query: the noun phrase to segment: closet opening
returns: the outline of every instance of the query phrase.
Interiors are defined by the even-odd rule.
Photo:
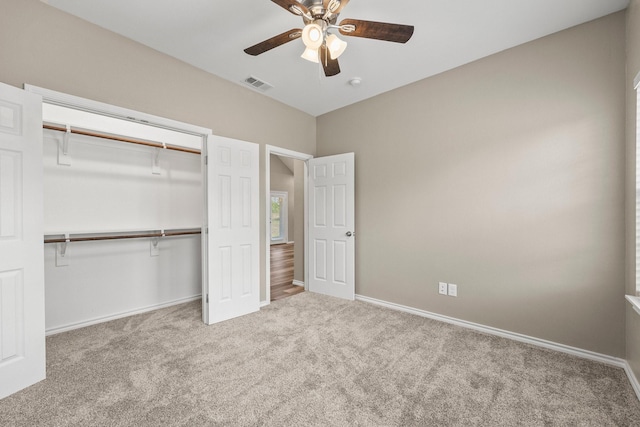
[[[204,160],[201,152],[210,130],[27,85],[26,90],[42,95],[43,145],[45,304],[45,330],[49,335],[177,304],[202,300],[202,233],[205,208],[203,181]]]

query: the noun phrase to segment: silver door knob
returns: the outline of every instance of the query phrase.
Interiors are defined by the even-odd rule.
[[[349,232],[346,232],[346,236],[349,237],[351,237],[354,233],[351,232],[351,231],[347,231]]]

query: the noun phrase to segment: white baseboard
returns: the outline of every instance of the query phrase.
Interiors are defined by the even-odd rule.
[[[270,301],[260,301],[260,308],[270,305]]]
[[[305,285],[303,281],[295,280],[293,280],[292,283],[293,285],[298,286],[304,287]]]
[[[372,298],[360,295],[355,295],[357,300],[404,312],[440,321],[471,329],[488,334],[494,335],[537,346],[553,350],[617,367],[624,368],[628,376],[636,393],[640,400],[640,385],[633,375],[630,376],[631,370],[626,360],[619,358],[590,351],[525,335],[467,321],[398,304]]]
[[[630,382],[639,400],[640,400],[640,383],[634,373],[627,361],[624,361],[625,366],[624,367],[625,371]]]
[[[287,244],[294,244],[294,241],[288,241]]]
[[[201,299],[202,294],[192,296],[179,299],[164,303],[149,306],[142,308],[124,312],[122,312],[107,316],[95,318],[80,322],[65,325],[48,329],[45,332],[46,336],[54,335],[60,333],[69,331],[117,319],[160,309]]]

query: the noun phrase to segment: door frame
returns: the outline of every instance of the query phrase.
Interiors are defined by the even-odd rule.
[[[270,195],[271,192],[270,187],[271,182],[270,173],[270,155],[272,154],[304,161],[304,181],[303,185],[304,191],[304,233],[304,284],[305,291],[308,290],[308,241],[307,237],[308,233],[308,191],[307,187],[308,181],[308,160],[315,156],[271,145],[265,145],[265,211],[266,215],[265,220],[265,242],[264,246],[265,252],[265,300],[260,303],[262,307],[270,304],[270,288],[271,284],[270,273],[270,214],[271,210]]]
[[[280,218],[282,233],[282,238],[274,242],[271,238],[271,233],[270,236],[270,244],[280,244],[289,242],[288,223],[289,225],[288,204],[288,191],[270,191],[270,198],[277,196],[282,197],[283,200],[284,214],[281,206]],[[269,219],[271,220],[271,210]],[[284,225],[282,220],[284,217]]]

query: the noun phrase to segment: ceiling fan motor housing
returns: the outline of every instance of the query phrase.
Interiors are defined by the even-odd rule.
[[[335,24],[339,14],[329,14],[325,19],[325,15],[327,11],[324,7],[322,0],[299,0],[297,1],[308,9],[310,14],[313,19],[309,19],[303,15],[304,24],[308,24],[318,20],[322,20],[331,25]]]

